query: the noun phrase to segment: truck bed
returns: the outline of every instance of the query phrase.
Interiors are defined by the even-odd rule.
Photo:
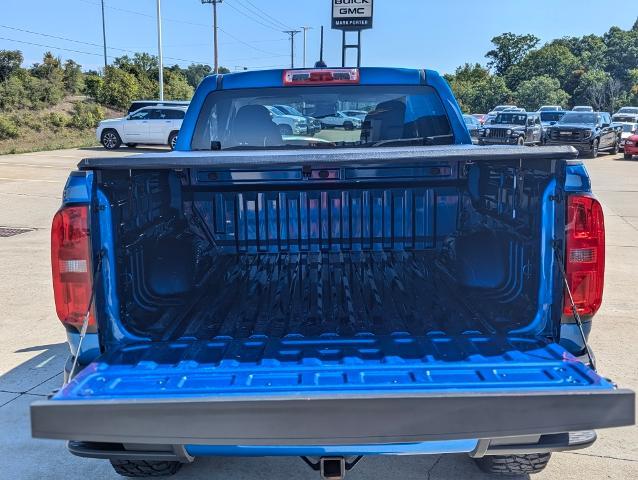
[[[365,333],[385,335],[401,332],[418,335],[434,332],[457,334],[468,332],[488,334],[518,327],[510,319],[503,325],[491,324],[481,315],[476,291],[458,291],[441,267],[436,265],[435,256],[432,252],[336,252],[332,253],[270,254],[247,256],[220,256],[212,270],[211,278],[187,307],[177,305],[163,315],[164,321],[154,327],[162,330],[164,339],[184,337],[203,339],[218,337],[247,338],[255,336],[278,338],[294,335],[312,337],[328,334],[350,336]],[[218,295],[222,288],[227,294]]]

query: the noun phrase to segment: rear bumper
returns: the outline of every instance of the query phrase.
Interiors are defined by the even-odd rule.
[[[430,393],[409,393],[389,395],[359,395],[278,397],[274,396],[225,398],[217,397],[152,400],[143,399],[39,401],[30,405],[33,437],[102,442],[184,445],[341,445],[407,443],[475,438],[492,438],[577,431],[635,424],[634,393],[628,390],[574,390],[568,392]]]
[[[465,440],[377,446],[378,445],[365,445],[337,447],[304,446],[294,447],[221,446],[185,446],[157,445],[147,448],[143,445],[131,445],[126,447],[121,444],[71,441],[67,443],[68,450],[74,455],[85,458],[158,461],[178,461],[184,463],[191,463],[195,457],[206,456],[319,456],[398,455],[411,454],[415,455],[455,453],[466,453],[475,458],[487,455],[496,455],[542,453],[580,449],[590,447],[596,441],[596,433],[592,431],[586,431],[527,437],[510,437],[503,439]]]

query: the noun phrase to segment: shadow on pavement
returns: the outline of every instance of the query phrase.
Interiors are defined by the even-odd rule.
[[[63,368],[68,355],[68,346],[64,343],[58,343],[22,348],[13,353],[21,354],[39,352],[34,356],[0,376],[0,391],[10,394],[46,395],[52,390],[61,386]]]
[[[101,146],[85,147],[80,148],[77,150],[84,151],[92,151],[107,152],[124,152],[133,154],[136,153],[160,153],[171,152],[170,148],[157,145],[159,146],[152,147],[154,146],[136,147],[129,147],[123,146],[115,150],[108,150]]]

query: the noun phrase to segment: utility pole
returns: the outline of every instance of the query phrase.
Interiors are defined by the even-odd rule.
[[[162,101],[164,100],[163,67],[162,41],[161,16],[161,0],[157,0],[157,22],[158,44],[159,72],[159,100]]]
[[[307,35],[307,31],[313,28],[309,26],[302,26],[299,28],[303,29],[303,67],[306,68],[306,53]]]
[[[103,35],[103,44],[104,60],[104,64],[105,70],[108,65],[107,54],[106,38],[105,25],[105,17],[104,0],[101,0],[102,25]]]
[[[291,68],[294,68],[294,36],[299,33],[300,33],[300,30],[289,30],[287,31],[283,31],[283,33],[290,35],[291,47]]]
[[[221,4],[223,0],[201,0],[201,4],[212,4],[213,12],[213,26],[214,48],[214,62],[213,66],[214,74],[218,74],[219,70],[218,49],[218,38],[217,15],[217,3]]]

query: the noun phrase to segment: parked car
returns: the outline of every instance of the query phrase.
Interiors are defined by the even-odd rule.
[[[631,160],[633,156],[638,155],[638,134],[633,134],[626,138],[623,148],[624,154],[624,160]]]
[[[363,121],[359,118],[350,116],[341,111],[339,111],[326,115],[317,117],[320,120],[322,129],[327,129],[339,127],[348,130],[361,129]]]
[[[627,138],[633,135],[638,134],[638,123],[614,123],[613,126],[621,129],[621,135],[620,146],[623,147]]]
[[[308,134],[313,135],[321,130],[321,122],[315,118],[310,116],[305,115],[295,108],[288,105],[280,104],[273,106],[285,114],[305,118],[308,126]]]
[[[96,130],[96,139],[107,149],[117,149],[124,143],[127,147],[134,147],[142,144],[151,145],[167,145],[174,149],[187,108],[183,106],[162,106],[158,107],[144,107],[133,112],[125,117],[100,121]]]
[[[628,123],[638,123],[638,107],[621,107],[612,117],[612,121],[617,122]]]
[[[481,125],[478,119],[471,115],[464,114],[463,117],[465,124],[467,127],[469,132],[472,139],[472,144],[477,144],[479,141],[479,132],[481,128]]]
[[[563,107],[559,105],[543,105],[545,106],[541,106],[538,110],[539,112],[552,111],[564,111]]]
[[[480,133],[479,140],[479,145],[491,145],[495,144],[514,145],[536,145],[542,143],[542,128],[539,114],[535,112],[518,112],[505,110],[499,113],[490,126],[484,126]]]
[[[311,127],[309,129],[309,124],[305,116],[297,115],[290,115],[275,107],[267,105],[266,107],[269,111],[274,122],[278,127],[281,135],[308,135]]]
[[[361,121],[365,120],[365,118],[368,113],[367,111],[359,110],[345,110],[341,112],[348,116],[360,119]]]
[[[32,436],[64,440],[73,455],[110,460],[117,474],[138,477],[174,474],[182,465],[204,456],[300,456],[325,479],[340,479],[363,455],[467,453],[487,472],[512,475],[535,473],[546,467],[552,452],[590,447],[596,439],[595,429],[634,424],[635,393],[619,387],[597,368],[587,337],[603,298],[605,249],[603,209],[592,193],[587,172],[571,148],[473,147],[459,108],[445,80],[434,71],[394,69],[322,69],[301,75],[298,70],[254,71],[207,78],[200,83],[177,143],[178,155],[147,154],[131,157],[94,157],[83,161],[68,179],[51,231],[53,290],[57,315],[66,330],[71,354],[65,368],[65,386],[30,405]],[[312,105],[334,105],[335,99],[377,105],[365,123],[375,144],[355,140],[298,146],[290,152],[266,108],[292,97]]]
[[[560,121],[547,129],[547,145],[570,145],[576,148],[582,154],[595,158],[600,151],[608,151],[614,154],[618,153],[620,146],[620,128],[612,126],[610,114],[606,112],[588,112],[572,111],[565,114]]]
[[[589,106],[574,106],[572,109],[572,111],[577,112],[594,112],[594,111],[593,107]]]
[[[181,101],[173,100],[136,100],[131,103],[127,112],[129,114],[134,112],[144,107],[157,106],[182,107],[187,108],[191,102],[186,100]]]
[[[547,138],[547,129],[551,126],[555,124],[567,113],[563,110],[550,111],[549,109],[544,111],[539,111],[539,114],[543,131],[542,134],[542,143],[545,143]]]

